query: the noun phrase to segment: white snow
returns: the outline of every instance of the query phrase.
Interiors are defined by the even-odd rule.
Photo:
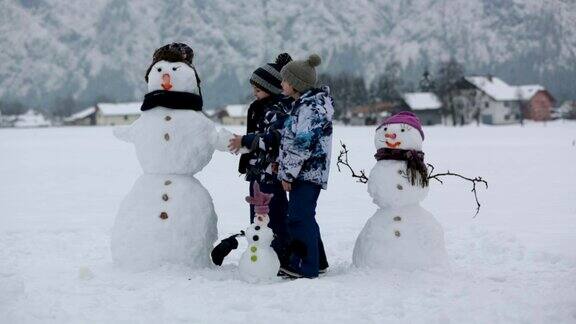
[[[102,114],[106,116],[129,115],[141,115],[141,110],[142,102],[129,102],[127,103],[101,103],[97,104],[98,109],[100,110]]]
[[[447,128],[442,126],[426,127],[425,156],[440,171],[450,170],[472,176],[481,175],[490,182],[489,190],[479,190],[482,212],[473,219],[475,205],[468,184],[455,180],[431,184],[429,195],[421,205],[436,217],[444,229],[451,271],[388,271],[360,270],[350,266],[355,238],[376,209],[364,185],[337,171],[333,162],[329,189],[321,193],[317,215],[331,268],[324,277],[253,286],[240,280],[236,265],[246,246],[244,242],[226,259],[223,268],[199,270],[167,265],[158,269],[134,274],[113,267],[110,251],[110,234],[118,206],[141,172],[133,148],[113,138],[110,127],[83,127],[16,129],[0,129],[0,317],[5,323],[86,322],[117,322],[286,323],[574,323],[576,319],[576,190],[573,183],[576,178],[576,122],[551,122],[521,126]],[[237,175],[237,157],[227,154],[215,154],[213,160],[198,176],[213,197],[221,240],[248,225],[247,183]],[[334,146],[341,140],[349,146],[351,163],[356,168],[370,170],[374,164],[373,127],[337,127],[334,132]]]
[[[226,113],[231,117],[243,117],[247,116],[248,106],[249,105],[234,104],[236,105],[227,105],[225,108]]]
[[[442,104],[438,97],[433,93],[429,92],[420,92],[416,93],[407,93],[403,94],[403,98],[411,109],[414,110],[438,109],[442,107]]]

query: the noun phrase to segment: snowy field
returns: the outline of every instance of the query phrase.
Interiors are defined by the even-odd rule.
[[[423,206],[435,215],[443,227],[452,270],[445,272],[380,272],[355,269],[350,262],[355,239],[366,221],[376,209],[366,191],[366,186],[337,171],[334,162],[328,191],[321,192],[318,217],[331,266],[327,275],[315,280],[284,281],[265,285],[251,285],[238,280],[236,263],[246,243],[227,258],[223,268],[194,271],[176,266],[167,266],[150,272],[128,273],[112,267],[109,245],[110,233],[118,206],[141,172],[132,146],[114,139],[111,128],[0,129],[0,323],[59,322],[85,323],[137,322],[142,323],[548,323],[576,323],[576,123],[555,122],[544,125],[451,128],[427,127],[424,150],[437,171],[452,170],[471,176],[481,175],[490,182],[489,190],[478,190],[482,206],[480,214],[473,219],[475,205],[468,183],[450,179],[443,185],[434,182]],[[213,161],[197,176],[211,192],[219,219],[218,226],[221,239],[246,227],[248,221],[247,184],[237,173],[237,157],[216,151]],[[374,129],[367,127],[336,127],[334,140],[336,157],[340,139],[349,145],[352,166],[369,170],[374,163],[372,138]]]

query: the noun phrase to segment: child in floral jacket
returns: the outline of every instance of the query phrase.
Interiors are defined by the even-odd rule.
[[[312,54],[307,60],[290,62],[281,69],[283,93],[296,99],[288,108],[288,117],[285,122],[280,146],[279,165],[279,178],[284,189],[289,192],[289,200],[287,224],[293,252],[288,265],[281,268],[281,272],[288,276],[314,278],[328,267],[318,225],[315,218],[317,202],[321,189],[327,189],[330,164],[332,134],[333,100],[327,87],[315,88],[316,80],[315,67],[321,63],[320,56]]]

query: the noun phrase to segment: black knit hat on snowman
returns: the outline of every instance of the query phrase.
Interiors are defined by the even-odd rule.
[[[316,54],[312,54],[305,60],[298,60],[290,62],[283,67],[281,71],[281,75],[282,79],[290,84],[298,92],[302,93],[315,87],[317,79],[315,67],[321,65],[321,60],[320,56]]]
[[[268,63],[256,69],[252,74],[250,79],[250,83],[255,86],[264,91],[270,94],[280,94],[282,90],[281,85],[281,77],[280,72],[283,67],[292,60],[292,59],[288,53],[281,53],[276,59],[274,63]]]

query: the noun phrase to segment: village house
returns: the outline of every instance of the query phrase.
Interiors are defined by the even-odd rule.
[[[388,116],[392,114],[395,110],[396,104],[392,102],[379,101],[371,104],[359,106],[355,107],[348,111],[343,119],[344,123],[350,125],[354,126],[367,125],[374,125]]]
[[[530,119],[536,121],[546,121],[551,119],[551,115],[555,99],[542,85],[525,85],[523,86],[518,86],[517,89],[521,102],[522,113],[525,119]]]
[[[88,108],[73,114],[68,117],[64,118],[63,121],[64,125],[73,126],[71,125],[78,126],[91,126],[96,125],[96,107],[90,107]]]
[[[400,106],[401,110],[409,110],[415,113],[418,117],[423,125],[433,125],[442,123],[442,104],[439,98],[433,92],[416,92],[414,93],[406,93],[402,95],[402,102]]]
[[[141,112],[140,108],[142,104],[141,102],[131,102],[129,103],[100,103],[96,105],[96,125],[103,126],[125,125],[130,124],[136,120],[140,116]]]
[[[63,122],[66,125],[86,126],[93,125],[104,126],[127,125],[132,123],[140,116],[141,112],[140,108],[142,104],[141,102],[131,102],[127,103],[99,103],[94,107],[87,108],[68,117],[64,118]]]
[[[456,85],[456,89],[452,94],[451,106],[447,110],[448,114],[453,113],[456,117],[456,123],[466,124],[474,120],[487,124],[497,125],[518,123],[525,119],[540,121],[550,120],[552,109],[555,99],[542,85],[531,85],[513,86],[496,77],[490,76],[469,76],[461,79]]]
[[[447,111],[449,115],[455,115],[455,124],[467,124],[474,120],[487,124],[495,125],[519,123],[521,119],[521,106],[520,104],[522,96],[517,87],[511,86],[499,78],[490,76],[471,76],[463,78],[456,83],[456,90],[452,95],[451,107],[448,107]]]

